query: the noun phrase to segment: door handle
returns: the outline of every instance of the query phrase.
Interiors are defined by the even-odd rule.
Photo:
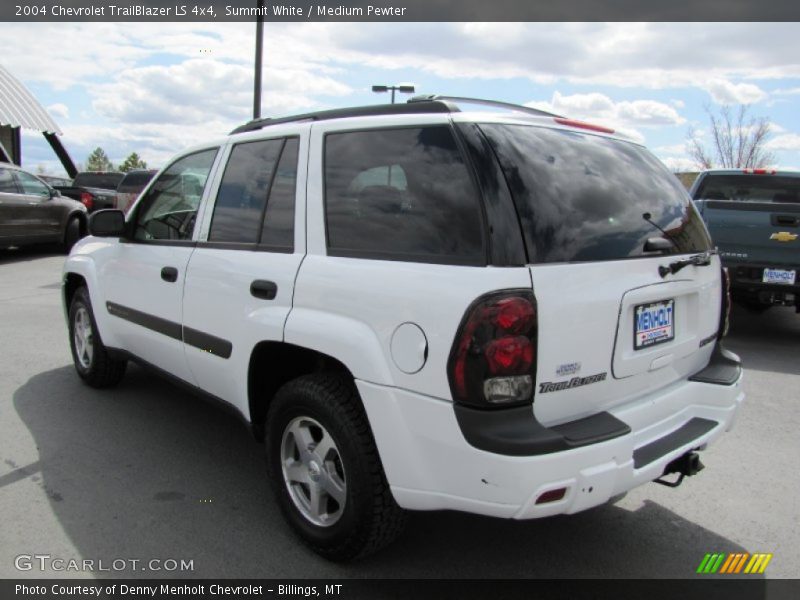
[[[173,282],[177,281],[178,275],[178,271],[176,268],[167,266],[161,269],[161,278],[165,281],[169,282]]]
[[[251,283],[250,292],[254,297],[272,301],[276,296],[277,292],[277,285],[275,282],[264,280],[255,280]]]

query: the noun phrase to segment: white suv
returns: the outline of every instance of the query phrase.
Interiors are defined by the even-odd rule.
[[[614,136],[611,130],[520,107],[507,111],[461,112],[453,98],[424,97],[405,104],[345,109],[250,122],[226,137],[182,153],[155,177],[126,218],[117,210],[92,214],[89,237],[76,245],[64,268],[64,296],[74,363],[80,377],[95,388],[116,385],[132,358],[233,407],[266,443],[269,470],[279,504],[293,529],[320,554],[339,561],[361,556],[386,544],[399,532],[405,510],[451,509],[507,518],[526,519],[587,510],[644,483],[669,474],[691,475],[701,468],[696,453],[731,427],[743,396],[739,358],[720,347],[727,320],[725,276],[702,221],[678,180],[641,146]]]

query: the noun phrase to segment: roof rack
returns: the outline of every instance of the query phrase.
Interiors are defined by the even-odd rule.
[[[563,117],[561,115],[521,105],[499,101],[466,97],[439,95],[432,94],[428,95],[421,95],[415,96],[408,100],[408,103],[420,103],[436,101],[456,103],[475,104],[492,107],[509,109],[516,112],[520,112],[538,116]]]
[[[385,104],[335,109],[313,112],[278,118],[264,118],[251,121],[234,129],[230,134],[235,134],[258,130],[268,126],[286,123],[309,121],[318,121],[353,117],[410,114],[439,113],[448,113],[461,112],[458,103],[476,104],[506,109],[538,116],[560,117],[560,115],[516,104],[490,100],[454,96],[436,95],[417,95],[405,103],[395,104]]]
[[[264,127],[284,123],[307,121],[318,121],[352,117],[409,114],[440,113],[459,112],[458,107],[452,105],[445,101],[422,101],[414,103],[388,104],[373,105],[326,110],[279,118],[264,118],[251,121],[234,129],[230,134],[235,134],[262,129]]]

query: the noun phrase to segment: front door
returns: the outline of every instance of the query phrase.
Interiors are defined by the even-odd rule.
[[[107,283],[106,308],[113,317],[114,329],[124,348],[139,358],[189,383],[194,383],[184,356],[182,321],[182,300],[186,269],[194,247],[195,222],[208,179],[218,152],[218,148],[210,148],[180,158],[167,168],[153,183],[131,217],[128,234],[115,249],[115,256],[103,265],[99,278]]]

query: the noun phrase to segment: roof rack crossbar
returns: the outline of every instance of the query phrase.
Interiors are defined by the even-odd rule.
[[[307,121],[317,121],[351,117],[408,114],[458,112],[459,108],[445,101],[435,100],[436,101],[408,103],[372,105],[357,107],[326,110],[278,118],[264,118],[251,121],[234,129],[230,134],[236,134],[251,131],[255,131],[265,127],[280,124]]]
[[[538,116],[563,117],[561,115],[534,108],[516,104],[499,101],[466,97],[451,96],[431,94],[432,95],[418,95],[408,100],[408,103],[439,101],[458,103],[475,104],[499,108],[505,108],[516,112],[520,112]]]

